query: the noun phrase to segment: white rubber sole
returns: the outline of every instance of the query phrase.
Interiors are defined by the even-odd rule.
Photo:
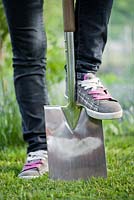
[[[80,106],[84,107],[89,117],[91,117],[95,119],[103,120],[107,120],[118,119],[122,117],[123,115],[123,111],[121,110],[117,112],[109,113],[102,113],[91,110],[84,106],[80,104],[76,104],[79,106]]]
[[[24,179],[33,179],[38,178],[44,175],[39,175],[41,176],[18,176],[19,178]]]
[[[43,173],[42,171],[39,175],[33,176],[35,175],[31,176],[33,175],[26,176],[28,175],[21,175],[21,172],[18,176],[19,178],[24,179],[33,179],[41,177],[49,171],[45,171]]]
[[[45,174],[48,172],[46,172],[37,176],[20,176],[18,175],[19,178],[24,179],[35,179],[41,177]]]

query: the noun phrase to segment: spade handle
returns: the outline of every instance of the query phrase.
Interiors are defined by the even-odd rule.
[[[75,23],[74,8],[74,0],[62,0],[63,7],[63,11],[64,27],[64,32],[75,32]]]

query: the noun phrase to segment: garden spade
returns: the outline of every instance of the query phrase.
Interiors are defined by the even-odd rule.
[[[83,179],[87,179],[93,176],[96,177],[106,177],[107,174],[106,169],[105,153],[104,144],[102,125],[102,121],[91,118],[88,116],[84,108],[76,105],[75,98],[75,66],[74,43],[74,33],[75,29],[74,10],[74,0],[63,0],[64,31],[65,33],[65,42],[67,62],[67,75],[68,79],[67,83],[68,93],[68,104],[65,106],[45,106],[45,118],[47,141],[48,153],[49,175],[51,179],[72,180]]]

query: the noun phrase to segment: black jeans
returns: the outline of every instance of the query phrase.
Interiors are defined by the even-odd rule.
[[[13,55],[14,80],[16,96],[21,114],[24,140],[28,143],[28,152],[47,148],[46,142],[44,112],[43,106],[48,103],[47,91],[45,81],[46,57],[47,41],[45,31],[43,24],[43,0],[25,0],[21,1],[15,0],[3,0],[5,10],[7,18],[12,45]],[[76,5],[76,22],[75,43],[76,65],[76,71],[82,72],[97,71],[101,63],[102,54],[107,40],[107,27],[111,11],[113,0],[77,0]]]

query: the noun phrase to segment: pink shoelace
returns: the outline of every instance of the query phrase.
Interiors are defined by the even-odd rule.
[[[95,100],[114,100],[110,94],[108,92],[106,88],[104,88],[104,87],[100,81],[99,78],[97,78],[94,74],[90,73],[86,74],[85,73],[84,80],[80,82],[81,86],[84,87],[85,90],[91,89],[90,90],[88,93],[90,95],[92,95]]]
[[[98,88],[97,90],[89,91],[88,94],[94,96],[92,97],[96,100],[112,100],[113,99],[111,95],[108,93],[106,89],[102,88]]]
[[[31,169],[40,167],[41,164],[43,164],[42,160],[38,160],[40,161],[29,162],[31,163],[26,163],[23,168],[23,172],[24,171]]]

